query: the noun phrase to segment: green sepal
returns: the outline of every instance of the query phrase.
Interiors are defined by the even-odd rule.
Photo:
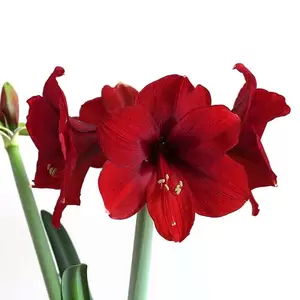
[[[27,131],[26,124],[24,123],[19,123],[18,126],[19,135],[22,136],[29,136],[28,129]]]
[[[62,296],[63,300],[92,300],[91,295],[90,297],[87,275],[87,265],[85,264],[79,264],[81,265],[77,265],[67,268],[63,274],[62,279]]]
[[[8,127],[9,129],[13,131],[18,127],[19,115],[19,105],[18,96],[12,85],[10,83],[6,82],[2,87],[0,105],[0,119],[3,124],[4,121],[4,126]]]

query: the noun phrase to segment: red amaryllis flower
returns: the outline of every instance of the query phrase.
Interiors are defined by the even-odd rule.
[[[39,188],[49,188],[61,190],[53,215],[53,222],[54,226],[59,227],[62,213],[67,205],[80,205],[80,193],[83,182],[89,167],[96,167],[100,168],[106,160],[99,146],[95,123],[93,123],[94,115],[98,116],[102,113],[87,106],[83,111],[83,117],[69,117],[66,99],[64,94],[57,82],[56,77],[64,75],[64,69],[57,66],[45,84],[43,92],[43,96],[37,96],[33,97],[28,100],[29,108],[29,113],[27,119],[27,129],[32,139],[39,151],[38,156],[37,168],[34,181],[34,187]],[[113,100],[113,92],[111,92],[110,97],[100,100],[103,102]],[[107,90],[115,90],[112,88],[106,87]],[[101,98],[97,98],[91,101],[95,101]]]
[[[233,67],[243,74],[246,81],[239,93],[232,110],[235,113],[241,118],[241,131],[238,144],[228,153],[231,157],[244,166],[248,176],[249,186],[251,190],[258,187],[272,186],[276,186],[277,182],[277,177],[271,168],[270,163],[264,149],[261,138],[268,122],[278,117],[284,116],[290,113],[290,107],[286,104],[285,99],[282,95],[262,89],[256,88],[256,80],[254,76],[244,65],[239,63]],[[252,214],[257,215],[259,211],[258,205],[251,192],[250,201],[252,205]]]
[[[137,212],[146,204],[150,215],[154,221],[157,230],[165,239],[180,242],[187,237],[194,222],[195,214],[214,217],[223,216],[240,208],[249,197],[247,177],[243,167],[224,154],[237,143],[240,129],[240,118],[223,105],[211,106],[210,93],[200,85],[194,88],[187,78],[177,75],[171,75],[160,79],[148,85],[139,93],[136,106],[124,108],[120,113],[101,120],[98,127],[99,137],[105,154],[108,159],[104,166],[99,178],[99,187],[106,207],[111,218],[122,219],[130,217]]]

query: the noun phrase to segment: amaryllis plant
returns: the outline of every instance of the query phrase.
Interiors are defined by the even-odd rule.
[[[19,111],[17,94],[9,83],[4,84],[1,95],[0,118],[0,132],[10,159],[17,186],[50,299],[92,299],[87,282],[86,265],[82,264],[67,232],[61,224],[64,209],[69,205],[80,205],[81,188],[89,168],[99,168],[99,191],[110,219],[127,219],[137,214],[135,237],[128,300],[145,300],[147,296],[147,283],[150,264],[152,231],[153,223],[160,236],[168,241],[181,242],[191,234],[196,214],[206,217],[221,217],[237,211],[249,200],[252,206],[252,215],[258,215],[259,207],[251,191],[256,188],[277,185],[277,181],[262,143],[262,137],[268,122],[291,112],[283,96],[257,87],[255,76],[240,62],[233,67],[244,76],[245,82],[231,108],[213,104],[209,91],[201,84],[194,86],[186,76],[169,75],[150,83],[139,92],[129,85],[119,83],[114,88],[107,85],[102,88],[101,96],[85,102],[76,117],[69,116],[66,98],[56,79],[64,74],[63,67],[56,67],[46,82],[41,96],[34,96],[27,100],[29,107],[26,125],[18,120]],[[30,186],[20,155],[18,145],[18,135],[29,135],[38,150],[38,158],[35,175]],[[61,190],[52,215],[44,211],[39,214],[33,196],[31,187],[36,188]],[[52,248],[59,270],[58,276],[48,241]]]

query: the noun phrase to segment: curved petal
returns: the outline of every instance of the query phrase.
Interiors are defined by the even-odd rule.
[[[211,106],[211,98],[210,93],[205,87],[201,85],[197,85],[195,89],[191,83],[190,83],[188,79],[186,79],[183,84],[181,90],[180,96],[178,98],[176,109],[176,119],[179,120],[183,118],[187,113],[195,109],[200,108],[207,106]]]
[[[145,205],[146,202],[145,191],[152,174],[152,171],[146,164],[139,168],[124,167],[126,168],[119,167],[108,161],[105,164],[99,176],[99,189],[103,199],[106,208],[111,218],[116,219],[125,219],[130,217],[136,213]]]
[[[185,91],[190,89],[185,87],[191,85],[186,77],[178,75],[170,75],[159,79],[149,84],[140,91],[137,99],[137,103],[142,105],[151,113],[153,117],[156,121],[159,126],[166,127],[166,131],[173,125],[167,123],[174,115],[176,104],[181,93],[181,90]]]
[[[79,119],[84,122],[96,125],[98,125],[101,121],[107,114],[106,110],[103,105],[103,102],[101,97],[100,97],[87,101],[81,106],[79,114]]]
[[[181,174],[180,170],[170,166],[164,161],[163,166],[159,167],[164,171],[164,175],[159,172],[154,173],[147,189],[147,204],[149,213],[154,222],[156,228],[161,236],[168,240],[176,242],[182,242],[189,234],[194,222],[195,217],[195,213],[193,208],[191,194]]]
[[[254,128],[259,137],[261,137],[268,122],[278,117],[281,117],[290,114],[290,107],[286,103],[285,99],[282,95],[262,89],[257,89],[252,100],[252,102],[247,120]]]
[[[134,105],[136,96],[138,95],[138,93],[133,87],[126,85],[122,83],[119,83],[113,88],[107,85],[104,86],[102,90],[102,97],[103,105],[108,113],[114,113],[127,106],[131,106]]]
[[[50,104],[54,106],[55,108],[59,110],[59,108],[62,101],[66,104],[66,100],[65,96],[56,79],[56,78],[61,76],[64,75],[65,70],[61,67],[56,67],[46,82],[44,86],[43,92],[43,96],[46,100],[50,102]]]
[[[198,108],[187,114],[172,130],[167,140],[175,147],[180,158],[187,162],[192,166],[198,166],[203,168],[209,166],[214,163],[219,159],[222,159],[227,150],[232,148],[238,141],[240,130],[240,120],[238,116],[234,114],[226,107],[222,105],[215,105]]]
[[[248,184],[247,176],[243,167],[225,155],[223,160],[214,165],[210,172],[202,173],[201,171],[194,169],[193,171],[189,170],[183,173],[188,186],[192,193],[193,197],[193,202],[194,208],[197,214],[210,217],[219,217],[224,216],[237,210],[243,206],[245,202],[249,199],[250,195]]]
[[[56,204],[53,215],[52,222],[54,227],[59,228],[60,226],[60,222],[64,209],[69,205],[80,205],[80,197],[82,185],[85,177],[90,166],[89,160],[82,161],[81,163],[76,163],[76,158],[74,157],[69,159],[66,163],[65,168],[65,173],[64,180],[59,198]]]
[[[148,158],[149,154],[149,149],[148,144],[159,138],[159,132],[156,124],[151,115],[141,106],[136,106],[124,108],[120,113],[111,115],[99,123],[98,128],[99,140],[102,148],[107,159],[118,165],[131,165],[136,166],[140,165],[142,161]]]
[[[255,199],[252,193],[252,191],[250,195],[249,202],[251,203],[252,209],[252,214],[253,216],[257,216],[259,214],[260,208],[259,210],[259,205]]]
[[[257,86],[255,77],[254,76],[243,64],[239,63],[234,66],[234,69],[236,69],[243,74],[246,81],[244,85],[240,91],[236,100],[235,101],[234,106],[232,110],[235,113],[240,117],[242,121],[246,120],[248,113],[252,103],[252,99],[254,95]]]
[[[270,165],[269,161],[259,137],[254,130],[250,125],[245,124],[240,135],[239,143],[231,150],[227,154],[244,167],[248,176],[249,185],[250,189],[267,186],[275,186],[277,181],[276,180],[277,177],[273,171]]]

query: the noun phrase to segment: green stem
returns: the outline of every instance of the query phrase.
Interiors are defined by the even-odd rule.
[[[132,259],[130,281],[129,287],[128,300],[147,300],[148,285],[151,256],[152,246],[153,223],[148,213],[146,206],[137,214],[135,233],[134,245]]]
[[[60,284],[57,272],[46,236],[40,217],[39,213],[30,185],[22,159],[20,153],[18,145],[12,144],[6,147],[6,148],[10,161],[16,184],[22,205],[32,239],[38,259],[50,300],[61,300],[61,291]]]

